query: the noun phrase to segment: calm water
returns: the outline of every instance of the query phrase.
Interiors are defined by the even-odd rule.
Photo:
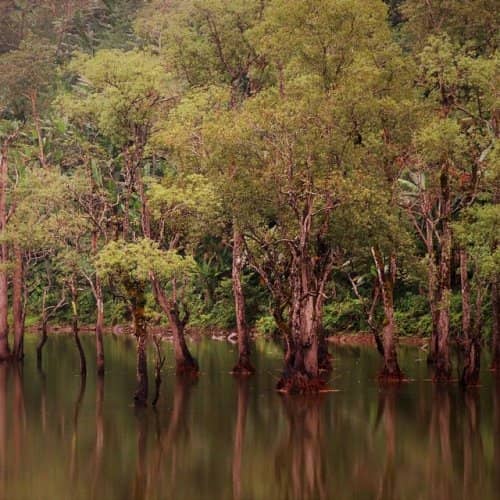
[[[455,384],[441,390],[429,382],[423,352],[417,348],[402,348],[401,364],[414,381],[399,388],[379,389],[373,378],[379,365],[377,353],[367,348],[333,348],[335,366],[331,386],[340,390],[314,399],[280,397],[273,389],[281,364],[281,352],[272,343],[258,343],[257,375],[246,382],[237,382],[228,373],[235,359],[234,346],[208,339],[190,344],[204,371],[194,385],[175,380],[169,355],[157,411],[150,409],[137,412],[130,403],[134,388],[134,340],[106,337],[108,371],[103,385],[97,384],[93,372],[93,338],[83,338],[90,367],[85,386],[81,386],[76,351],[71,337],[52,337],[46,345],[43,377],[37,372],[33,358],[36,337],[27,338],[27,359],[22,373],[0,365],[0,500],[137,499],[213,500],[378,499],[497,499],[500,486],[500,383],[495,384],[487,370],[482,375],[485,384],[465,397]]]

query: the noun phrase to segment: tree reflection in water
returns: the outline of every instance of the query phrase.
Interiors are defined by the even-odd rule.
[[[288,424],[288,428],[283,440],[278,448],[275,461],[277,478],[283,498],[292,498],[296,500],[320,500],[328,498],[325,483],[323,447],[325,443],[323,424],[324,413],[322,397],[298,397],[282,396],[282,404]]]
[[[242,461],[243,453],[247,411],[248,403],[248,398],[249,384],[248,377],[243,376],[238,378],[237,379],[237,412],[234,436],[234,441],[232,467],[232,476],[233,500],[242,500]]]

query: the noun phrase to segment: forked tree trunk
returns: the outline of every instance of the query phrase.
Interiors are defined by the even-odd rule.
[[[318,334],[320,326],[316,320],[316,301],[320,298],[308,289],[311,285],[307,262],[300,262],[295,264],[295,269],[293,273],[293,285],[291,311],[291,341],[289,346],[290,352],[285,360],[285,370],[277,386],[278,390],[291,393],[300,393],[315,392],[321,388],[322,384],[319,377],[318,350]]]
[[[13,293],[12,297],[13,315],[14,343],[13,356],[15,360],[20,361],[24,358],[24,320],[25,320],[23,291],[24,283],[24,267],[23,256],[21,248],[17,247],[14,249],[15,265],[13,276]]]
[[[291,351],[285,360],[285,370],[277,385],[277,389],[283,392],[296,393],[313,393],[318,391],[325,385],[325,378],[320,376],[319,369],[319,336],[322,326],[322,317],[325,293],[325,287],[333,266],[333,257],[330,252],[320,260],[314,256],[310,255],[309,247],[311,235],[312,213],[312,199],[309,198],[304,209],[300,230],[300,236],[298,244],[292,248],[292,260],[291,276],[292,288],[291,295],[290,326],[291,339],[290,346]]]
[[[144,313],[145,303],[145,296],[143,290],[132,287],[128,287],[128,293],[130,300],[134,326],[134,333],[137,343],[137,354],[136,371],[137,385],[134,397],[135,406],[147,406],[148,389],[147,355],[146,351],[147,341],[147,334],[146,321]]]
[[[250,358],[250,351],[249,332],[246,320],[245,305],[245,300],[242,282],[243,264],[243,252],[244,244],[243,237],[237,226],[236,222],[233,222],[233,247],[232,270],[232,281],[238,341],[238,360],[232,371],[233,374],[247,375],[254,372],[254,368],[251,363]]]
[[[438,291],[439,295],[438,336],[436,357],[434,367],[434,379],[437,381],[449,381],[451,374],[451,367],[449,349],[450,315],[451,279],[451,264],[452,238],[450,222],[451,210],[451,205],[449,181],[449,168],[446,163],[442,168],[440,177],[441,189],[441,217],[442,221],[441,246],[439,273],[439,287]]]
[[[390,262],[387,270],[382,255],[378,248],[372,247],[372,254],[375,264],[377,272],[384,311],[384,322],[382,332],[382,343],[384,364],[378,379],[385,381],[401,381],[404,376],[400,369],[397,358],[396,345],[396,327],[394,315],[394,302],[393,298],[396,270],[396,263],[395,256],[391,255]]]
[[[157,280],[153,277],[152,283],[154,294],[157,302],[163,311],[167,316],[172,330],[174,343],[174,351],[176,366],[176,372],[180,375],[185,374],[196,375],[199,370],[198,364],[196,360],[191,354],[188,348],[185,340],[184,331],[187,318],[181,319],[178,307],[176,301],[168,298],[163,289]]]

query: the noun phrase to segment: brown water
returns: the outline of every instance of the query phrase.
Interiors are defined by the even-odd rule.
[[[89,362],[89,374],[83,387],[78,372],[78,357],[71,337],[51,337],[46,345],[43,377],[37,372],[33,358],[36,338],[27,338],[27,357],[23,372],[0,365],[0,500],[137,499],[213,500],[420,499],[497,499],[500,486],[500,382],[495,383],[487,370],[482,373],[483,386],[464,395],[455,384],[441,389],[429,382],[424,354],[419,348],[401,348],[401,364],[414,381],[397,388],[380,389],[374,380],[379,364],[377,353],[368,348],[335,348],[331,386],[340,390],[312,399],[280,397],[273,389],[281,364],[281,351],[272,343],[258,342],[256,359],[257,375],[242,383],[227,374],[235,359],[234,346],[210,340],[190,344],[203,370],[196,384],[175,380],[170,356],[156,413],[152,408],[136,412],[130,401],[134,390],[134,340],[106,337],[107,370],[104,384],[98,384],[93,373],[93,338],[83,338]]]

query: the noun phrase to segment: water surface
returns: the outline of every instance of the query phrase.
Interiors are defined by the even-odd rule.
[[[168,355],[158,407],[137,411],[131,403],[135,385],[134,340],[106,336],[107,372],[103,384],[94,377],[93,337],[83,336],[90,371],[84,385],[78,373],[78,358],[72,337],[52,336],[45,347],[43,374],[38,373],[34,360],[36,336],[27,336],[27,357],[23,370],[0,365],[0,500],[137,499],[213,500],[430,499],[497,499],[500,486],[500,386],[486,369],[482,374],[483,386],[463,394],[455,383],[442,389],[429,382],[424,352],[414,347],[401,348],[401,365],[414,381],[398,387],[379,388],[374,377],[380,364],[377,353],[370,348],[332,347],[335,367],[330,386],[339,390],[316,398],[281,397],[273,390],[283,360],[279,347],[269,342],[258,342],[255,362],[258,374],[245,381],[237,381],[228,373],[235,360],[235,348],[229,344],[208,339],[189,343],[203,370],[198,380],[191,383],[174,378],[170,344],[165,344]]]

